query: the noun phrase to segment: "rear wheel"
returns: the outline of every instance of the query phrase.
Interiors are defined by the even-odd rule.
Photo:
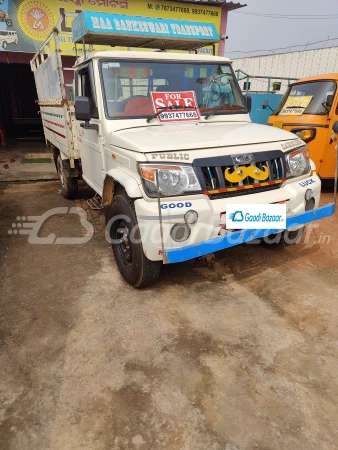
[[[152,285],[158,280],[162,264],[162,261],[150,261],[144,254],[133,201],[125,194],[115,196],[110,209],[108,226],[112,243],[112,248],[117,265],[121,274],[125,280],[135,288],[140,288]]]
[[[64,165],[60,154],[57,159],[57,169],[59,177],[62,194],[66,199],[74,199],[76,196],[78,192],[78,182],[77,178],[68,177],[64,170]]]

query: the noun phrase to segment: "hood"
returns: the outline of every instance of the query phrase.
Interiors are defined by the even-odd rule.
[[[189,150],[209,148],[217,148],[231,146],[255,144],[283,141],[297,138],[294,134],[271,126],[255,124],[250,122],[230,122],[206,123],[196,122],[187,124],[175,124],[147,126],[121,130],[111,133],[111,144],[118,147],[133,151],[144,153],[167,151]]]

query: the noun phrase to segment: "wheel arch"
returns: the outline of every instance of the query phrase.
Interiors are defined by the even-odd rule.
[[[103,206],[108,206],[112,203],[117,185],[121,186],[126,192],[129,198],[142,198],[142,192],[140,187],[136,179],[131,175],[118,168],[112,169],[107,173],[104,183],[102,197],[102,202]]]

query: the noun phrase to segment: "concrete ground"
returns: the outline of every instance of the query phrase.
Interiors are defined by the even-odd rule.
[[[337,215],[323,221],[310,234],[309,242],[284,249],[252,245],[246,245],[218,253],[211,261],[197,261],[164,267],[160,281],[153,288],[137,291],[126,284],[119,275],[98,216],[89,211],[89,219],[95,227],[95,236],[85,245],[41,245],[28,243],[28,236],[15,234],[17,217],[41,215],[52,207],[86,206],[85,200],[91,193],[84,188],[80,189],[82,198],[72,203],[60,197],[58,182],[22,184],[0,183],[0,246],[2,294],[0,308],[0,450],[161,450],[336,450],[338,445],[338,308],[337,304],[338,254]],[[41,238],[53,233],[60,237],[85,235],[78,216],[64,214],[51,217],[42,231]],[[332,194],[327,191],[322,197],[327,202]]]
[[[12,140],[7,141],[4,147],[0,146],[0,182],[21,181],[53,180],[58,179],[55,168],[55,165],[52,159],[52,155],[46,145],[44,141],[33,141],[23,142],[12,139]],[[44,159],[51,159],[51,162],[39,162],[27,163],[27,161],[36,161],[41,158]]]

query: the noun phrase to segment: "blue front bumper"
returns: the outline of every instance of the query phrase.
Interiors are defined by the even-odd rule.
[[[266,236],[280,232],[282,230],[262,230],[243,230],[230,233],[224,236],[217,237],[200,243],[195,245],[191,245],[181,248],[170,249],[166,251],[167,263],[176,263],[186,261],[228,248]],[[298,226],[305,225],[313,221],[319,220],[334,214],[335,210],[335,203],[330,203],[325,206],[317,208],[313,210],[305,212],[301,214],[287,218],[287,229],[291,229]]]

